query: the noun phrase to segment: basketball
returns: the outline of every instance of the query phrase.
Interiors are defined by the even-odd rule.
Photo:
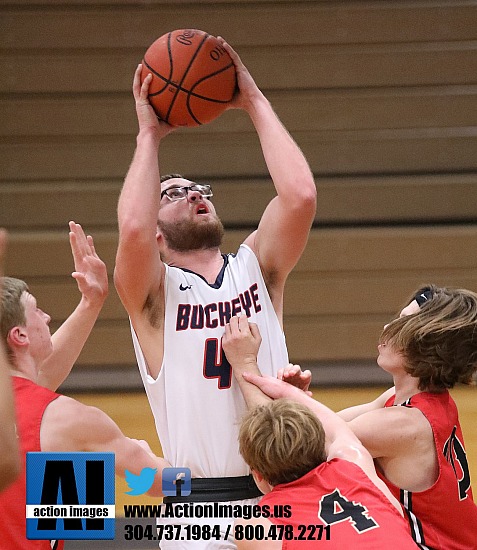
[[[149,100],[159,118],[173,126],[196,126],[210,122],[220,115],[227,107],[234,94],[236,87],[236,77],[235,68],[231,58],[215,37],[203,31],[194,29],[183,29],[170,32],[157,39],[147,50],[144,56],[141,77],[141,83],[150,72],[153,76],[149,89]]]

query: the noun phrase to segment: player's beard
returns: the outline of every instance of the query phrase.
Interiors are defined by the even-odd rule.
[[[216,216],[206,223],[197,223],[191,219],[183,219],[170,222],[158,220],[158,226],[169,249],[179,252],[183,252],[213,248],[217,248],[221,245],[224,233],[224,228],[220,219]]]

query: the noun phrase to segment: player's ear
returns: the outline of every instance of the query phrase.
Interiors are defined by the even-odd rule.
[[[9,347],[14,348],[23,347],[29,344],[28,334],[25,327],[19,326],[15,326],[8,332],[7,339],[7,343]]]
[[[252,469],[251,472],[257,486],[262,493],[265,494],[269,493],[273,488],[273,486],[265,479],[263,475],[256,471]]]
[[[255,482],[257,485],[263,481],[264,479],[262,475],[260,473],[253,469],[251,469],[251,473],[253,477]]]
[[[156,233],[155,238],[156,236],[156,241],[158,244],[160,248],[164,246],[164,237],[158,225],[156,228]]]

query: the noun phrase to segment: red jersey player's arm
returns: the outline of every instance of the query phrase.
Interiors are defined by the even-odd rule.
[[[243,373],[244,377],[247,381],[256,385],[267,395],[273,399],[287,398],[302,404],[310,408],[322,423],[325,433],[325,450],[328,461],[334,458],[341,458],[354,463],[362,469],[370,479],[398,511],[402,514],[401,506],[378,476],[374,466],[373,458],[346,422],[330,409],[318,401],[310,397],[306,393],[291,385],[270,376],[263,377],[253,374]]]
[[[138,442],[125,436],[113,420],[102,411],[94,407],[87,406],[75,400],[65,396],[60,396],[47,406],[42,419],[40,434],[41,450],[49,452],[115,452],[116,474],[124,478],[126,470],[138,476],[144,468],[156,469],[154,483],[147,493],[152,496],[162,496],[162,469],[170,466],[163,458],[155,456],[144,442]]]
[[[349,407],[340,411],[337,413],[340,417],[346,421],[350,421],[357,417],[370,411],[380,409],[384,407],[386,402],[395,394],[395,388],[393,387],[384,392],[377,398],[371,402]]]

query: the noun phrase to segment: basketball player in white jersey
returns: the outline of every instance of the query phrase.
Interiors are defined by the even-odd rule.
[[[242,502],[260,495],[239,452],[237,439],[239,422],[247,407],[220,346],[224,328],[231,316],[242,314],[258,325],[263,339],[257,363],[264,374],[277,375],[276,367],[288,364],[288,359],[282,325],[284,284],[304,250],[316,208],[316,189],[312,173],[302,152],[283,126],[236,53],[221,40],[235,64],[239,90],[230,107],[245,110],[250,117],[259,137],[264,157],[277,194],[266,208],[257,230],[247,237],[236,254],[223,255],[220,250],[223,228],[211,200],[211,186],[194,183],[178,175],[167,176],[161,184],[158,156],[161,140],[173,129],[157,118],[148,100],[149,76],[140,84],[141,65],[136,70],[133,86],[139,129],[135,154],[127,175],[118,205],[119,241],[115,271],[115,285],[130,318],[136,356],[165,457],[175,467],[189,467],[192,475],[192,491],[189,497],[171,497],[171,502]],[[162,541],[161,548],[235,548],[231,532],[226,540]],[[221,524],[222,538],[234,518],[164,519],[170,524],[190,523]]]

